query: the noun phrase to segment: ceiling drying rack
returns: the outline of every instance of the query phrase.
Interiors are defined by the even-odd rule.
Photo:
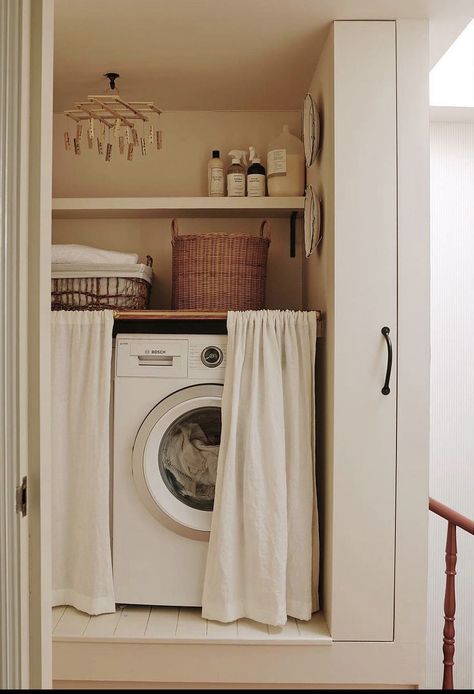
[[[93,147],[94,138],[97,143],[97,150],[99,155],[105,154],[105,160],[110,162],[112,154],[112,142],[110,138],[111,133],[118,141],[120,154],[126,153],[128,161],[133,159],[134,147],[140,145],[142,157],[147,154],[147,145],[156,145],[157,150],[162,148],[162,137],[161,130],[150,121],[150,117],[159,117],[163,111],[152,102],[146,101],[126,101],[116,92],[115,81],[120,75],[112,71],[104,74],[110,81],[110,92],[102,95],[88,95],[87,100],[75,102],[75,108],[64,111],[64,115],[76,122],[76,132],[73,138],[73,148],[76,155],[81,155],[82,121],[88,121],[87,136],[89,148]],[[71,150],[71,139],[67,130],[64,134],[65,150]],[[143,131],[140,137],[137,131],[136,122],[142,121]]]

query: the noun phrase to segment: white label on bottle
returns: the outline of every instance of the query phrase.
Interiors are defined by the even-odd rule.
[[[236,197],[245,196],[245,173],[231,173],[227,175],[227,192],[228,196],[232,196]]]
[[[209,196],[224,196],[224,173],[222,168],[216,168],[210,168],[208,172]]]
[[[287,160],[286,149],[276,149],[268,152],[267,163],[267,172],[269,176],[277,174],[286,174],[287,170]]]
[[[261,174],[249,174],[247,177],[247,195],[251,197],[258,197],[265,196],[265,175]]]

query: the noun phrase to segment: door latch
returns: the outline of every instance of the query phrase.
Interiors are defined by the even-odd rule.
[[[25,517],[27,513],[27,477],[24,475],[21,485],[16,487],[16,512],[21,513],[22,517]]]

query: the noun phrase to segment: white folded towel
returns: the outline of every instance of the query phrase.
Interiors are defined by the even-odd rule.
[[[51,262],[57,264],[125,264],[129,265],[138,263],[138,254],[106,250],[77,244],[52,244],[52,251]]]

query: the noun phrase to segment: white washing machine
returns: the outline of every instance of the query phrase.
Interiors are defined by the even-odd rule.
[[[212,511],[221,423],[221,397],[224,378],[227,336],[223,335],[133,335],[117,335],[115,351],[113,486],[113,569],[115,593],[117,603],[181,606],[200,606]]]

